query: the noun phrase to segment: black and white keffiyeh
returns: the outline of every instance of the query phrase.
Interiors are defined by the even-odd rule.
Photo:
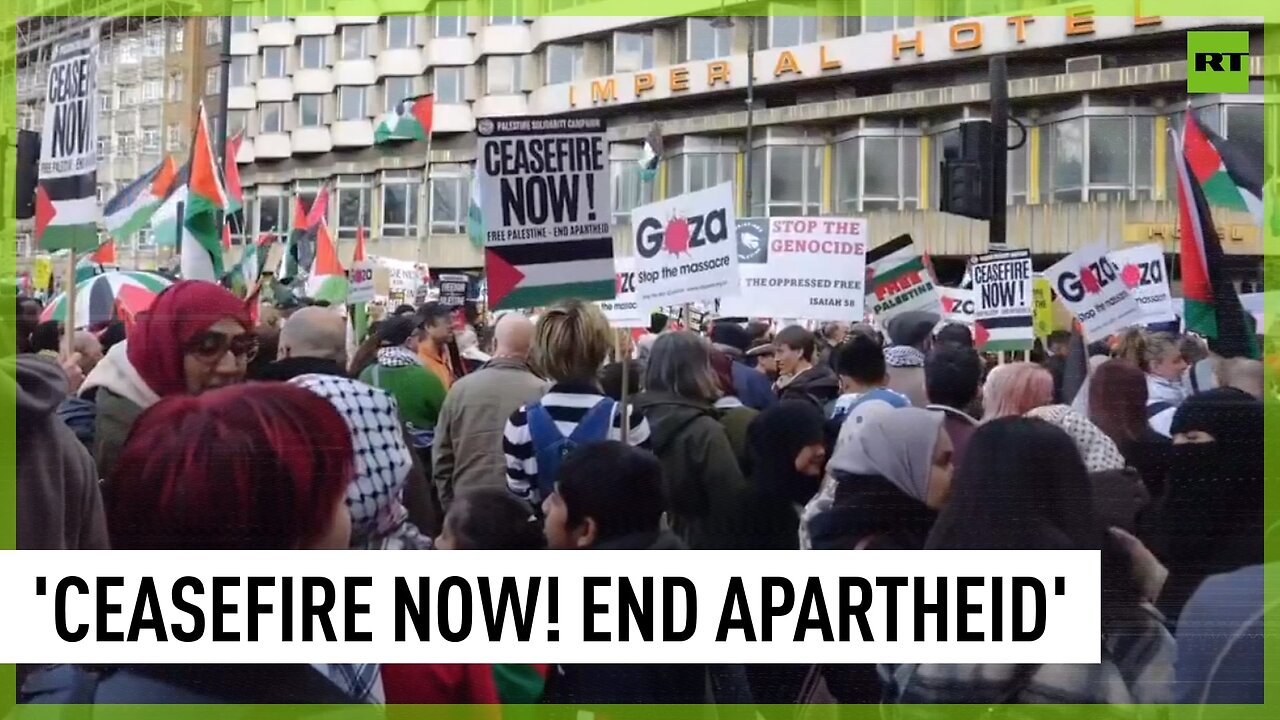
[[[387,392],[348,378],[314,374],[296,377],[291,382],[316,394],[330,402],[344,419],[351,431],[356,462],[355,475],[348,489],[347,501],[352,523],[351,549],[429,549],[432,543],[408,519],[401,498],[412,462],[394,398]]]
[[[422,365],[422,361],[413,353],[403,346],[383,347],[377,350],[377,361],[380,366],[391,368],[418,365]]]

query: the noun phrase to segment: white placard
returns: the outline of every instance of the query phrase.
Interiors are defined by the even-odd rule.
[[[938,287],[943,311],[942,316],[942,324],[960,323],[969,326],[974,325],[975,307],[974,293],[972,289],[966,289],[946,287]]]
[[[97,136],[98,102],[96,57],[98,46],[97,30],[89,29],[76,38],[66,40],[52,47],[53,56],[44,75],[46,90],[39,162],[39,189],[37,193],[35,227],[36,239],[45,250],[57,250],[75,247],[80,250],[91,249],[96,242],[101,211],[97,198],[96,170],[98,154],[96,143]]]
[[[427,265],[419,263],[378,256],[370,256],[370,260],[378,266],[387,269],[389,277],[389,287],[391,292],[401,292],[411,297],[420,285],[426,284],[424,280],[428,273]]]
[[[631,213],[632,231],[636,260],[638,301],[644,305],[675,305],[716,299],[738,294],[740,279],[735,225],[733,182],[727,182],[713,187],[635,208]]]
[[[975,298],[974,313],[975,342],[981,350],[992,351],[1029,348],[1034,341],[1033,312],[1033,269],[1030,252],[1026,250],[1003,251],[976,257],[971,265],[971,274]]]
[[[1111,250],[1106,254],[1119,268],[1119,276],[1142,308],[1141,324],[1149,324],[1171,322],[1176,319],[1173,306],[1163,248],[1158,242],[1133,247]]]
[[[1109,258],[1105,245],[1098,243],[1077,251],[1050,267],[1044,274],[1054,291],[1064,304],[1081,322],[1086,337],[1091,341],[1101,340],[1118,331],[1142,322],[1142,308],[1121,278],[1119,266]]]
[[[598,303],[613,327],[625,328],[648,327],[649,317],[640,311],[636,290],[637,286],[634,257],[615,257],[616,281],[616,298],[612,301],[603,301]]]
[[[738,258],[741,277],[741,294],[721,300],[720,313],[727,316],[789,316],[818,321],[860,321],[864,315],[867,242],[867,222],[860,218],[751,218],[737,221]]]
[[[355,304],[372,302],[375,298],[374,275],[374,263],[368,259],[353,264],[348,275],[348,291],[347,304]]]

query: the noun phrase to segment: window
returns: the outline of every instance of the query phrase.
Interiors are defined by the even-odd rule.
[[[352,25],[342,27],[342,44],[341,59],[350,60],[365,59],[367,55],[365,45],[366,26],[360,25]]]
[[[736,154],[728,152],[681,154],[672,156],[667,162],[667,196],[671,197],[687,192],[696,192],[734,179],[736,166]]]
[[[264,78],[281,78],[286,77],[286,73],[285,48],[279,47],[263,47],[261,76]]]
[[[142,152],[159,152],[161,144],[160,132],[160,128],[156,127],[144,127],[142,130]]]
[[[326,46],[327,38],[320,36],[305,36],[301,38],[300,57],[300,67],[304,69],[323,69],[326,65]]]
[[[111,153],[112,147],[111,142],[111,138],[107,137],[99,137],[97,140],[97,153],[100,160]]]
[[[486,92],[490,95],[507,95],[520,94],[522,86],[521,56],[490,56],[486,62]]]
[[[222,43],[222,17],[215,16],[204,18],[205,34],[205,41],[207,45],[218,44]]]
[[[386,48],[393,49],[411,48],[415,46],[416,34],[416,16],[387,16],[386,21]]]
[[[159,78],[143,80],[141,93],[143,102],[157,102],[163,99],[164,93],[163,81]]]
[[[170,29],[169,40],[170,51],[174,53],[183,52],[184,46],[185,28],[180,24]]]
[[[318,127],[323,126],[323,102],[324,96],[318,95],[300,95],[298,99],[298,127]]]
[[[138,104],[140,94],[138,85],[128,85],[119,87],[119,107],[131,107]]]
[[[129,155],[137,152],[137,138],[135,133],[130,131],[119,131],[116,135],[115,147],[119,154],[124,155]]]
[[[98,106],[100,112],[109,112],[112,108],[112,97],[110,93],[99,92],[98,97]]]
[[[435,38],[462,37],[466,35],[466,17],[461,14],[465,9],[465,3],[450,0],[437,2],[436,7],[437,15],[435,19]]]
[[[469,198],[469,175],[468,166],[459,164],[436,164],[431,167],[430,190],[431,199],[430,212],[430,230],[434,233],[461,233],[466,231],[466,226]]]
[[[252,31],[251,17],[247,15],[236,15],[231,18],[232,26],[232,33],[247,33]],[[238,12],[242,12],[248,9],[247,3],[236,3],[232,10]]]
[[[1225,137],[1233,141],[1242,142],[1245,147],[1253,148],[1253,157],[1261,157],[1263,150],[1263,126],[1264,105],[1237,105],[1225,105],[1226,120],[1225,125]]]
[[[285,207],[286,197],[280,194],[263,195],[263,190],[270,190],[279,193],[281,188],[266,188],[258,187],[257,210],[258,219],[257,226],[259,233],[274,233],[278,235],[283,235],[287,229]]]
[[[654,68],[654,37],[652,33],[631,33],[619,32],[614,34],[612,46],[612,52],[606,52],[606,61],[605,74],[611,74],[618,72],[632,72]]]
[[[871,212],[877,210],[905,210],[917,208],[919,195],[919,138],[915,136],[879,136],[850,137],[837,143],[835,156],[836,168],[836,212],[841,213]]]
[[[752,150],[752,215],[778,217],[817,215],[821,208],[821,164],[823,148],[819,146],[779,146],[760,147]]]
[[[284,128],[284,103],[272,102],[270,103],[261,103],[258,108],[260,123],[260,132],[264,134],[277,133],[283,132]]]
[[[712,19],[694,17],[679,26],[677,30],[677,62],[682,62],[722,58],[731,54],[732,28],[727,27],[719,28],[712,26]],[[765,19],[756,19],[757,24],[765,24]]]
[[[220,68],[215,66],[206,69],[205,87],[204,91],[206,95],[212,95],[220,92],[221,82],[220,84],[221,76]]]
[[[523,9],[521,0],[489,0],[488,8],[491,14],[488,18],[488,24],[492,26],[514,26],[522,24],[523,16],[516,14]],[[497,13],[514,13],[509,15],[502,15]]]
[[[248,125],[248,120],[249,110],[228,110],[228,131],[233,134],[236,132],[247,129]]]
[[[116,62],[119,64],[138,64],[141,52],[140,43],[140,38],[133,36],[128,36],[119,39],[115,47],[116,55]]]
[[[1023,205],[1028,203],[1029,153],[1029,140],[1023,143],[1019,148],[1009,151],[1007,157],[1007,171],[1008,205]],[[1011,127],[1009,134],[1009,144],[1016,142],[1021,136],[1021,131]]]
[[[770,18],[766,21],[762,18],[755,22],[758,48],[769,48],[788,47],[815,42],[817,38],[817,16],[779,16]]]
[[[838,37],[847,37],[861,35],[863,28],[863,16],[844,16],[837,18],[838,22]]]
[[[434,101],[439,104],[460,104],[465,101],[464,92],[464,67],[438,67],[433,70],[434,84]]]
[[[342,121],[353,121],[366,119],[365,97],[366,93],[365,88],[361,86],[343,86],[338,88],[339,115],[338,119]]]
[[[381,234],[385,237],[415,237],[417,233],[417,224],[421,178],[421,172],[413,169],[408,171],[384,171],[381,190],[382,220]]]
[[[1141,200],[1153,197],[1154,157],[1154,122],[1151,116],[1095,116],[1064,120],[1042,127],[1041,178],[1045,201],[1060,202]]]
[[[616,153],[627,150],[634,151],[621,158],[614,157],[610,162],[613,209],[613,223],[618,224],[626,224],[630,222],[630,212],[636,207],[652,202],[654,198],[654,181],[647,182],[643,179],[638,161],[641,149],[637,146],[616,146],[610,151]]]
[[[865,5],[868,11],[876,12],[876,15],[864,17],[864,32],[875,32],[915,27],[915,13],[914,0],[892,0],[888,2],[879,0],[875,3],[870,3],[863,0],[860,4]],[[899,14],[896,16],[883,15],[884,11],[892,9]]]
[[[1089,150],[1088,155],[1089,199],[1105,199],[1093,197],[1096,192],[1102,192],[1109,198],[1111,191],[1122,191],[1127,198],[1131,177],[1130,170],[1131,152],[1131,123],[1128,117],[1089,118]]]
[[[338,238],[355,238],[358,228],[369,228],[371,224],[371,175],[339,175],[337,179],[336,194]]]
[[[229,83],[231,87],[245,87],[251,85],[249,69],[250,58],[246,56],[232,56],[229,68]]]
[[[163,30],[158,26],[147,29],[144,38],[143,57],[156,58],[163,57],[165,53],[165,38]]]
[[[170,152],[179,152],[185,147],[185,134],[179,123],[171,123],[166,126],[166,149]]]
[[[1063,202],[1080,201],[1084,177],[1084,122],[1081,118],[1055,123],[1050,129],[1050,140],[1052,171],[1052,198],[1054,202]]]
[[[170,102],[177,102],[182,100],[185,96],[185,74],[181,72],[170,73],[168,80],[168,90],[167,97]]]
[[[547,46],[545,57],[546,65],[546,84],[555,84],[572,82],[584,76],[584,49],[582,45],[572,45],[552,44]]]
[[[488,19],[488,25],[493,26],[517,26],[522,24],[523,20],[522,16],[490,16]]]
[[[393,112],[403,100],[417,96],[413,84],[413,77],[388,77],[384,79],[383,101],[383,112]]]

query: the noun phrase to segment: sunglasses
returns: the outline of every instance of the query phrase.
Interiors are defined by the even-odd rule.
[[[229,351],[240,361],[248,362],[253,360],[258,350],[258,338],[251,334],[244,334],[232,337],[216,332],[206,332],[196,337],[187,345],[186,352],[205,362],[217,362]]]

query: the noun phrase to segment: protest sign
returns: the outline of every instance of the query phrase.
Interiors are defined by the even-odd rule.
[[[356,304],[372,302],[375,296],[374,269],[374,263],[370,260],[366,259],[354,263],[348,273],[348,285],[347,304]]]
[[[610,173],[604,122],[601,118],[521,117],[517,118],[481,118],[477,123],[479,142],[477,166],[484,230],[485,262],[490,308],[501,309],[545,306],[570,296],[588,300],[613,299],[615,290]]]
[[[971,266],[971,273],[975,297],[974,320],[974,337],[979,350],[989,352],[996,352],[1029,349],[1034,341],[1032,310],[1032,282],[1033,274],[1030,252],[1025,250],[992,253],[975,258]]]
[[[470,280],[469,276],[462,274],[440,274],[438,280],[439,296],[438,300],[440,304],[451,307],[461,307],[465,305],[467,299]]]
[[[633,257],[616,257],[615,261],[616,273],[616,295],[614,300],[599,302],[600,306],[613,327],[624,328],[647,327],[649,323],[649,316],[640,312],[636,294],[637,280],[634,268],[635,262]]]
[[[1048,279],[1037,275],[1033,280],[1033,324],[1036,337],[1046,339],[1053,330],[1053,295]]]
[[[939,313],[941,306],[941,298],[931,273],[916,250],[911,235],[900,235],[889,242],[871,250],[866,257],[868,282],[867,295],[868,310],[882,325],[895,315],[912,311]]]
[[[405,296],[412,296],[421,285],[425,284],[425,279],[428,275],[428,267],[424,264],[390,258],[370,256],[370,260],[378,267],[386,270],[388,277],[388,295],[399,293]]]
[[[946,324],[953,323],[960,323],[972,327],[974,323],[975,307],[974,292],[970,289],[939,287],[942,311],[942,323]]]
[[[41,248],[47,251],[71,248],[77,252],[91,250],[98,245],[98,222],[102,213],[97,198],[96,166],[97,162],[97,70],[96,66],[97,30],[90,29],[80,38],[55,45],[52,61],[47,68],[47,88],[39,164],[39,179],[35,202],[34,235]]]
[[[867,230],[865,220],[853,218],[763,218],[742,220],[737,223],[737,244],[741,283],[741,294],[721,300],[721,314],[731,316],[792,316],[812,320],[858,320],[864,314]]]
[[[1098,243],[1077,251],[1050,267],[1044,274],[1063,303],[1080,321],[1086,337],[1092,341],[1100,340],[1120,330],[1142,322],[1142,308],[1120,277],[1119,268],[1108,256],[1105,245]]]
[[[713,187],[635,208],[631,215],[635,251],[639,302],[646,305],[674,305],[705,300],[709,302],[739,293],[739,267],[735,227],[733,183],[727,182]]]
[[[1142,308],[1141,324],[1149,324],[1170,322],[1176,319],[1168,280],[1163,249],[1158,242],[1133,247],[1108,251],[1107,256],[1120,268],[1119,273],[1121,279]]]

